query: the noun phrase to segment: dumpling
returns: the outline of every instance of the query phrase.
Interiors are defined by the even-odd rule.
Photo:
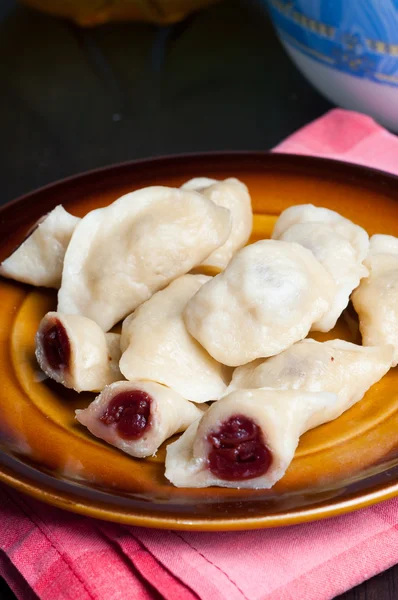
[[[188,304],[183,316],[188,330],[215,359],[228,366],[239,366],[260,357],[265,357],[277,354],[307,335],[313,323],[321,318],[329,308],[335,294],[335,285],[331,276],[314,257],[311,252],[299,245],[275,240],[263,240],[239,250],[225,271],[204,284]]]
[[[262,388],[255,390],[239,390],[228,395],[212,405],[199,421],[195,421],[178,440],[167,447],[166,466],[165,476],[177,487],[202,487],[213,486],[260,489],[272,487],[284,474],[292,460],[300,437],[304,432],[324,422],[323,412],[329,411],[337,401],[337,395],[323,392],[314,393],[295,390],[279,391]]]
[[[106,385],[122,378],[118,365],[121,356],[120,345],[120,335],[115,333],[105,333],[96,323],[85,317],[74,315],[66,315],[55,312],[48,312],[41,321],[36,337],[36,357],[41,368],[48,376],[66,387],[74,389],[78,392],[87,391],[100,391]]]
[[[132,456],[137,457],[147,457],[155,454],[161,444],[175,433],[185,431],[188,426],[203,415],[207,405],[199,407],[183,398],[176,392],[158,383],[145,381],[135,382],[119,381],[107,386],[95,400],[85,410],[76,410],[76,417],[78,421],[89,429],[91,433]]]
[[[359,285],[360,280],[368,275],[368,269],[362,264],[369,246],[369,240],[367,232],[347,219],[335,212],[328,209],[316,207],[312,205],[297,205],[289,208],[282,212],[275,226],[272,238],[300,244],[310,250],[316,258],[332,276],[336,284],[336,294],[330,310],[317,322],[312,326],[312,330],[319,331],[330,331],[335,325],[339,317],[348,304],[351,292]]]
[[[214,250],[226,242],[231,229],[231,219],[229,210],[218,206],[197,192],[157,186],[142,189],[123,196],[107,207],[91,211],[80,222],[74,232],[65,256],[61,287],[58,297],[58,311],[68,314],[79,314],[95,320],[105,332],[129,314],[156,291],[165,287],[171,281],[199,264]]]
[[[289,242],[296,242],[308,249],[333,277],[336,285],[336,294],[330,309],[320,320],[313,324],[312,330],[325,332],[329,331],[335,326],[338,319],[348,304],[351,292],[359,285],[360,280],[368,275],[368,271],[359,258],[355,249],[349,241],[326,224],[312,222],[310,223],[300,223],[293,225],[282,234],[279,239]]]
[[[366,257],[369,247],[369,237],[366,231],[362,228],[333,210],[315,206],[311,204],[292,206],[282,212],[275,225],[272,237],[279,240],[283,233],[295,224],[302,223],[322,223],[329,226],[336,233],[350,242],[356,253],[358,261],[362,262]]]
[[[123,353],[120,362],[120,369],[127,380],[152,380],[168,386],[189,400],[199,403],[218,399],[225,391],[230,379],[229,369],[214,360],[186,330],[182,315],[188,301],[209,278],[203,275],[185,275],[172,282],[167,288],[156,293],[123,321],[121,344]]]
[[[387,235],[375,235],[371,237],[369,254],[365,261],[370,273],[369,277],[361,281],[360,285],[353,293],[351,298],[354,307],[359,316],[362,341],[365,346],[371,346],[385,344],[392,344],[395,349],[393,366],[398,365],[398,307],[397,303],[398,293],[398,238]]]
[[[39,221],[18,248],[6,259],[0,264],[0,275],[28,284],[53,288],[59,288],[61,284],[61,277],[65,253],[73,232],[80,219],[72,215],[59,205]]]
[[[219,182],[220,181],[215,179],[204,177],[197,177],[189,180],[182,185],[181,189],[192,191],[196,191],[200,192],[206,188],[210,186]]]
[[[364,347],[337,339],[324,342],[319,342],[309,338],[295,344],[280,354],[264,360],[260,359],[235,369],[231,383],[226,393],[241,389],[267,387],[280,390],[294,389],[303,391],[314,392],[320,391],[334,393],[338,396],[338,402],[332,406],[332,412],[325,411],[326,420],[335,419],[361,399],[369,388],[383,377],[391,367],[393,356],[393,347],[389,345],[373,347]]]
[[[367,263],[372,256],[372,255],[379,254],[387,254],[398,255],[398,238],[391,235],[379,234],[375,234],[370,238],[370,242],[369,251],[367,257]]]
[[[246,185],[237,179],[233,178],[229,178],[223,181],[218,181],[205,178],[195,178],[185,183],[181,189],[189,189],[198,191],[216,204],[225,207],[231,211],[232,221],[232,227],[231,232],[226,242],[203,261],[202,265],[206,267],[213,267],[224,270],[234,254],[247,243],[251,234],[253,223],[253,218],[251,202],[251,198]]]

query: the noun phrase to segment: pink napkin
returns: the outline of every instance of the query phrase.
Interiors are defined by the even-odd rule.
[[[118,600],[163,598],[167,600],[298,600],[323,600],[330,599],[398,562],[398,498],[348,515],[313,523],[278,529],[230,533],[196,533],[153,530],[111,524],[68,513],[42,504],[3,486],[0,490],[0,572],[20,599],[29,600],[37,597],[46,600]],[[366,116],[341,110],[333,110],[323,117],[299,131],[277,147],[276,151],[325,156],[373,166],[398,173],[398,139],[381,128]]]

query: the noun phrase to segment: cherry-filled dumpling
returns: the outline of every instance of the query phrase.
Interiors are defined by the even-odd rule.
[[[387,235],[375,235],[371,237],[369,254],[364,262],[370,273],[368,278],[364,279],[352,295],[352,303],[359,317],[362,342],[365,346],[372,346],[384,344],[392,344],[395,348],[393,366],[398,365],[398,238]]]
[[[208,267],[215,267],[223,271],[235,253],[247,243],[251,234],[253,223],[253,218],[251,202],[251,198],[247,186],[236,178],[230,178],[220,181],[204,178],[195,178],[185,183],[181,189],[193,189],[203,194],[217,205],[225,207],[231,211],[232,219],[232,227],[231,232],[226,242],[203,261],[202,265]]]
[[[314,393],[294,390],[284,391],[264,389],[253,390],[239,390],[228,395],[212,405],[199,421],[194,422],[178,440],[167,447],[166,468],[165,475],[175,486],[196,488],[212,486],[259,489],[272,487],[284,474],[292,460],[301,435],[306,431],[324,422],[323,413],[331,409],[337,401],[337,395],[322,392]]]
[[[73,232],[80,219],[72,215],[59,205],[41,219],[16,250],[0,264],[0,275],[28,284],[53,288],[59,288],[61,284],[61,278],[65,253]]]
[[[123,353],[120,363],[120,369],[127,380],[151,380],[165,384],[189,400],[199,403],[218,399],[225,391],[230,379],[230,370],[213,359],[187,331],[183,321],[182,315],[187,303],[203,284],[212,278],[202,275],[185,275],[172,282],[167,288],[154,294],[151,298],[134,311],[123,323],[121,342]]]
[[[71,388],[79,392],[86,391],[100,391],[105,385],[121,379],[118,363],[121,355],[120,346],[120,335],[115,333],[106,333],[93,321],[85,317],[74,315],[67,315],[55,312],[48,312],[41,321],[36,337],[36,357],[41,368],[48,376],[66,387]]]
[[[155,454],[161,444],[175,433],[185,431],[189,425],[202,416],[208,405],[199,407],[183,398],[171,389],[157,383],[145,381],[134,382],[120,381],[107,386],[95,400],[85,409],[76,411],[76,419],[88,428],[92,434],[134,457],[147,457]]]
[[[329,310],[335,294],[335,284],[331,276],[315,258],[310,251],[297,244],[272,240],[262,240],[239,251],[231,261],[225,271],[204,284],[189,302],[184,314],[185,323],[192,336],[218,361],[229,366],[239,366],[260,357],[272,356],[284,350],[307,335],[313,324]]]
[[[324,342],[320,342],[310,339],[305,339],[276,356],[265,359],[260,359],[235,369],[227,394],[238,389],[257,388],[267,387],[282,390],[293,389],[314,392],[321,391],[335,393],[338,397],[338,402],[331,407],[331,412],[324,415],[331,419],[336,418],[346,410],[362,399],[367,390],[387,373],[391,367],[393,356],[393,347],[389,345],[373,347],[364,347],[337,339]]]
[[[215,204],[199,192],[156,186],[142,189],[123,196],[107,207],[91,211],[80,221],[73,234],[65,256],[62,283],[58,297],[58,311],[70,314],[79,314],[95,320],[105,332],[130,313],[155,292],[167,286],[169,282],[189,271],[200,263],[227,240],[231,229],[230,211]]]

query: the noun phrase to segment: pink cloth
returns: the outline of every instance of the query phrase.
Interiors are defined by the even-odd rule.
[[[71,514],[42,504],[3,486],[0,490],[0,573],[8,582],[18,597],[24,600],[39,598],[45,600],[148,600],[156,597],[171,600],[296,600],[323,600],[330,599],[398,562],[398,498],[348,515],[313,523],[278,529],[229,533],[198,533],[162,531],[115,525]],[[381,128],[366,116],[341,110],[333,111],[299,131],[277,147],[277,151],[326,156],[373,166],[398,173],[398,139]]]
[[[293,154],[303,154],[335,159],[368,166],[390,172],[398,175],[398,137],[381,127],[370,117],[359,113],[338,109],[334,109],[315,121],[304,127],[277,146],[274,151]]]

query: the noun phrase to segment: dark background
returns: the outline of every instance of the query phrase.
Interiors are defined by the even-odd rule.
[[[0,0],[0,140],[2,192],[1,200],[6,201],[39,186],[77,172],[130,159],[174,153],[235,149],[268,149],[299,127],[324,113],[331,105],[313,90],[291,63],[277,41],[263,9],[255,8],[255,2],[228,0],[203,11],[173,27],[159,28],[150,25],[114,24],[86,30],[20,6],[9,0]]]
[[[310,86],[288,59],[277,39],[263,9],[253,0],[226,0],[197,14],[178,25],[162,28],[140,24],[113,24],[85,31],[65,21],[54,19],[18,5],[12,0],[0,0],[0,204],[40,186],[75,173],[121,161],[166,154],[219,150],[265,150],[271,148],[298,128],[325,113],[332,106]],[[339,600],[398,600],[398,566],[341,596]],[[8,600],[15,597],[6,584],[0,579],[0,598]]]

